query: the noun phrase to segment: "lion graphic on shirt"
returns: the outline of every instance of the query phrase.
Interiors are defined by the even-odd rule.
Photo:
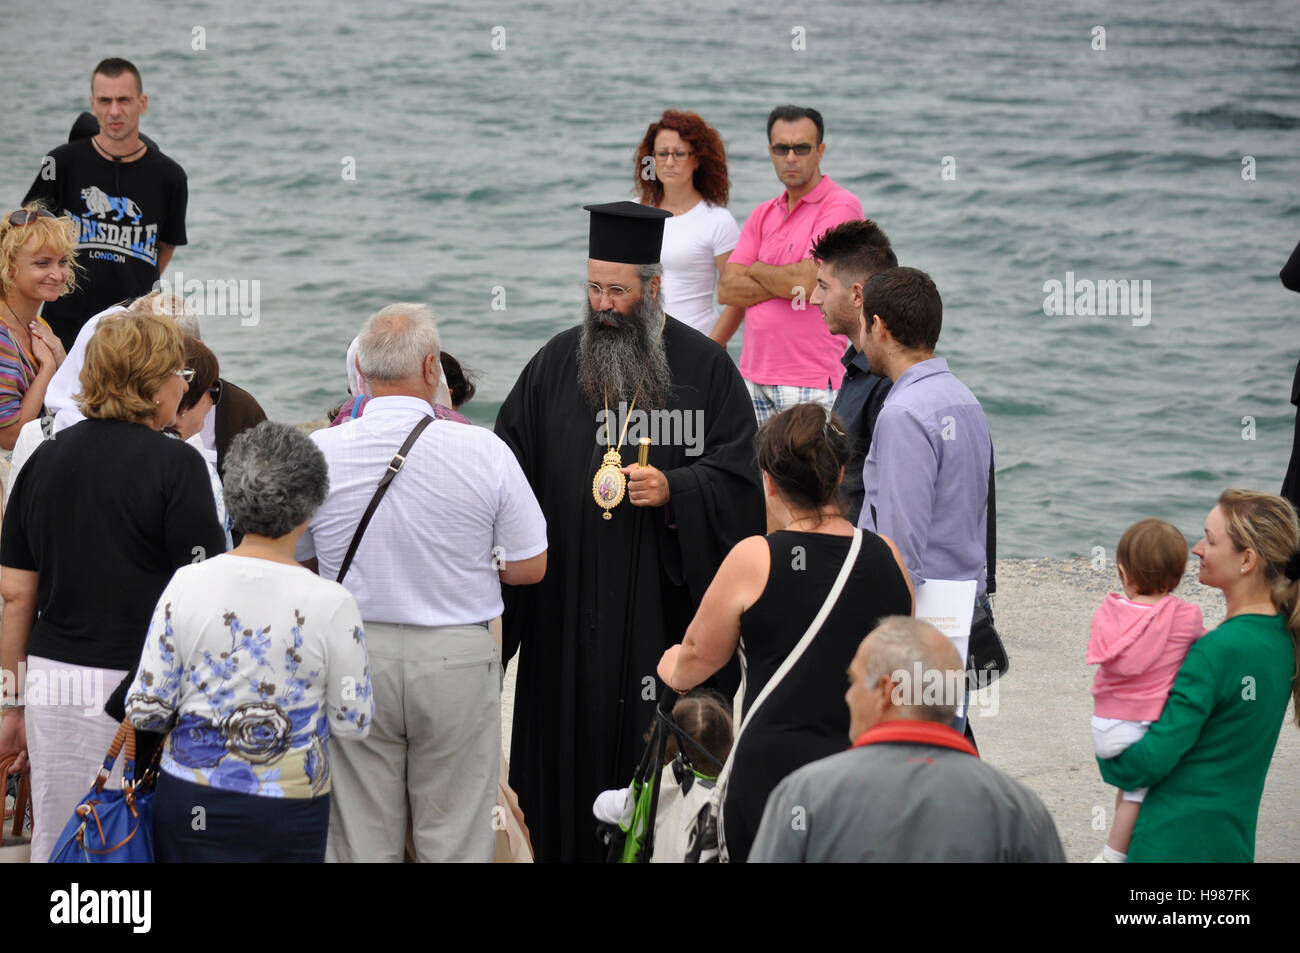
[[[139,224],[142,213],[134,201],[124,196],[110,196],[95,185],[81,190],[81,197],[86,202],[87,210],[102,219],[111,212],[116,212],[115,222],[122,220],[124,216],[132,218],[132,224]]]

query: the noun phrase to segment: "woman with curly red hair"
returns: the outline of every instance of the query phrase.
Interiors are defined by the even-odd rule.
[[[718,278],[739,238],[740,228],[726,207],[730,186],[723,143],[718,133],[695,113],[669,110],[649,126],[636,152],[635,187],[641,203],[668,211],[674,216],[665,221],[661,260],[664,271],[660,296],[664,312],[708,335],[719,321],[713,302]],[[744,308],[727,306],[740,314],[727,315],[738,324]]]

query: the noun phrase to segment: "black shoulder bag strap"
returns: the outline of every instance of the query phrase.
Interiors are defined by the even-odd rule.
[[[986,593],[992,595],[996,590],[996,516],[993,451],[991,444],[990,451],[990,465],[988,483],[986,526],[987,533],[986,540]]]
[[[393,479],[403,466],[407,454],[426,427],[433,422],[434,416],[425,416],[412,430],[401,447],[391,460],[386,471],[379,482],[376,491],[362,517],[339,570],[336,581],[341,583],[349,569],[367,527]]]

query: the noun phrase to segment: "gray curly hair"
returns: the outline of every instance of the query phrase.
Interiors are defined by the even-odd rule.
[[[293,426],[265,420],[255,427],[236,435],[225,458],[223,484],[226,506],[238,531],[273,538],[285,536],[298,526],[307,521],[328,495],[329,485],[328,469],[324,456],[311,439]]]

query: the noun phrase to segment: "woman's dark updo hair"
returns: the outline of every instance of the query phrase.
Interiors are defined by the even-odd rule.
[[[840,420],[817,403],[802,403],[769,419],[760,429],[755,439],[757,463],[761,469],[769,474],[785,501],[794,508],[820,510],[832,503],[843,511],[839,490],[842,469],[851,457],[852,447]]]

